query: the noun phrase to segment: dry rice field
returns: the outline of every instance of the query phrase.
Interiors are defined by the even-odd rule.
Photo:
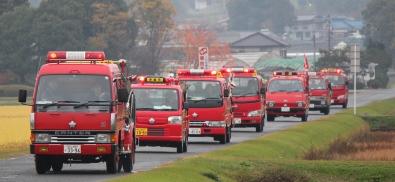
[[[29,143],[30,131],[29,122],[29,118],[30,106],[0,106],[0,157],[9,154],[27,152]]]

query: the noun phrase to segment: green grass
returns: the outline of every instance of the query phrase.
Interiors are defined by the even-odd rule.
[[[338,114],[326,117],[314,122],[310,122],[296,126],[286,130],[273,133],[256,139],[215,151],[194,156],[178,160],[174,162],[146,172],[141,172],[112,180],[115,181],[253,181],[254,177],[277,170],[272,170],[278,168],[288,170],[290,174],[293,172],[304,175],[312,181],[371,181],[377,179],[384,181],[389,181],[395,178],[394,170],[395,172],[394,162],[362,162],[340,161],[310,161],[302,160],[305,153],[313,148],[320,148],[324,149],[335,139],[339,137],[347,137],[362,127],[365,123],[362,118],[353,116],[351,110],[347,110]],[[388,100],[374,103],[359,109],[358,113],[373,115],[382,115],[394,112],[395,101],[393,98]]]

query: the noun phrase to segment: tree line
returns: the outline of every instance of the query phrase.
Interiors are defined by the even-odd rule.
[[[8,73],[15,78],[10,82],[23,83],[32,82],[39,66],[44,63],[46,53],[50,50],[72,50],[76,51],[87,50],[104,50],[108,58],[113,59],[123,58],[129,60],[134,58],[136,42],[145,42],[141,45],[150,50],[151,54],[143,60],[133,60],[132,64],[139,64],[143,62],[155,62],[158,58],[158,53],[164,42],[167,33],[173,25],[172,17],[175,12],[170,0],[137,0],[127,3],[122,0],[115,0],[111,1],[103,0],[43,0],[38,8],[32,8],[26,0],[2,0],[0,6],[0,73]],[[144,68],[151,72],[157,71],[148,65]]]

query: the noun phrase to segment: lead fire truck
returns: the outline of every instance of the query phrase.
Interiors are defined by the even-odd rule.
[[[225,79],[220,72],[214,70],[192,69],[182,69],[177,71],[178,78],[186,88],[186,102],[189,108],[188,113],[190,120],[189,137],[213,137],[215,141],[218,141],[222,144],[229,143],[231,138],[232,116],[232,111],[229,86]]]
[[[273,72],[273,77],[269,80],[267,85],[266,100],[266,107],[267,121],[274,121],[276,116],[277,117],[281,116],[286,117],[300,117],[303,122],[307,121],[308,117],[309,105],[309,99],[308,78],[306,74],[297,72],[287,71]]]
[[[254,68],[222,68],[220,71],[224,76],[229,78],[231,83],[235,87],[232,90],[232,94],[231,98],[233,107],[234,108],[233,115],[233,121],[234,127],[255,127],[257,133],[263,131],[265,115],[265,101],[264,97],[265,93],[265,85],[264,85],[261,77],[259,76]]]
[[[64,163],[87,163],[106,162],[106,172],[111,173],[117,173],[122,166],[125,172],[131,172],[135,159],[134,127],[135,113],[133,95],[130,97],[127,89],[125,68],[127,64],[123,61],[119,62],[121,69],[112,61],[106,61],[104,52],[94,51],[83,52],[61,51],[49,51],[47,58],[47,63],[42,66],[37,74],[33,97],[33,101],[30,116],[31,138],[30,152],[34,155],[36,172],[41,175],[51,169],[55,172],[61,172]],[[26,103],[26,90],[19,90],[19,102]]]
[[[329,80],[332,86],[332,90],[333,92],[331,102],[332,105],[340,105],[344,108],[347,108],[348,104],[348,81],[347,77],[342,69],[338,68],[325,68],[327,69],[323,69],[320,71],[324,78],[325,78]]]
[[[137,136],[139,146],[151,146],[174,147],[177,149],[177,153],[187,152],[188,140],[188,131],[189,125],[186,105],[184,104],[185,98],[184,90],[175,78],[154,77],[150,76],[142,77],[137,78],[137,83],[131,85],[132,91],[136,97],[136,138]]]

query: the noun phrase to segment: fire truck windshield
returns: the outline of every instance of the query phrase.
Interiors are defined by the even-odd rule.
[[[162,111],[177,111],[179,107],[178,93],[177,90],[173,89],[161,89],[141,88],[136,88],[138,89],[134,89],[134,91],[136,99],[136,110],[141,110]]]
[[[235,96],[253,96],[258,95],[259,91],[258,90],[258,82],[257,78],[237,77],[236,76],[233,80],[233,82],[236,86],[232,90],[232,95]]]
[[[110,110],[111,98],[110,80],[108,76],[94,75],[44,75],[39,78],[36,96],[36,108],[38,112],[107,112]]]
[[[309,79],[309,83],[310,89],[315,90],[326,90],[327,88],[327,87],[326,83],[324,79]]]
[[[276,80],[272,80],[269,84],[268,89],[269,92],[303,92],[302,82],[299,80],[293,79],[295,80],[289,79],[274,79]]]
[[[342,76],[337,76],[332,75],[328,76],[325,76],[325,78],[329,80],[332,85],[336,86],[345,85],[345,78]]]
[[[189,102],[190,107],[195,108],[205,108],[218,107],[222,106],[222,95],[220,82],[216,81],[186,81],[185,84],[187,89],[186,93],[188,104]]]

